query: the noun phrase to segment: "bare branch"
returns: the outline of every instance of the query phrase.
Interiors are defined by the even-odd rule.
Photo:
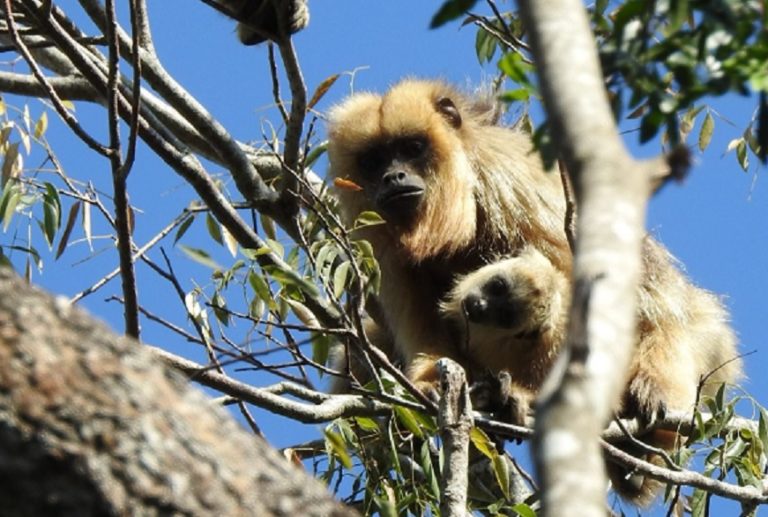
[[[440,514],[449,517],[464,517],[468,515],[467,506],[467,497],[469,462],[469,452],[470,432],[473,426],[472,409],[464,369],[452,360],[443,357],[439,362],[441,393],[438,416],[440,435],[443,441],[445,458],[441,487]]]

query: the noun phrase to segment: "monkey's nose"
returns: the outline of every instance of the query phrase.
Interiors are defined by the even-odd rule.
[[[469,295],[462,302],[463,309],[469,320],[473,322],[481,321],[488,307],[488,301],[483,297],[475,295]]]

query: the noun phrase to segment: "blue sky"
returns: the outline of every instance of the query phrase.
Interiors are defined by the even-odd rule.
[[[684,184],[667,186],[650,204],[647,228],[681,260],[694,283],[725,296],[744,352],[757,351],[746,359],[746,390],[764,405],[768,403],[768,353],[763,345],[768,320],[768,238],[768,189],[764,170],[753,164],[747,173],[741,172],[733,153],[724,154],[729,141],[739,136],[752,114],[755,100],[732,96],[717,100],[716,132],[708,152],[696,156],[696,166]],[[403,76],[439,77],[471,88],[496,72],[493,66],[480,67],[474,53],[475,29],[452,24],[433,32],[426,28],[438,2],[352,0],[312,1],[311,26],[294,38],[309,92],[331,74],[355,71],[354,89],[382,91]],[[267,121],[277,122],[264,47],[243,47],[237,44],[233,24],[201,3],[191,0],[157,0],[148,2],[157,51],[168,70],[240,140],[261,140]],[[137,215],[136,242],[141,243],[152,236],[194,196],[189,188],[167,166],[142,148],[129,181],[132,203],[143,211]],[[95,246],[106,251],[82,264],[76,262],[89,256],[86,245],[73,246],[57,263],[47,256],[44,273],[33,280],[54,292],[71,295],[92,284],[117,264],[115,252],[106,241]],[[109,163],[95,157],[52,116],[48,138],[71,176],[91,178],[109,192]],[[168,295],[168,287],[144,267],[138,269],[141,302],[158,311],[179,303]],[[118,304],[103,302],[107,294],[119,294],[119,282],[114,282],[83,304],[118,330],[123,327]],[[143,321],[143,340],[201,360],[200,352],[149,322]],[[186,289],[209,283],[209,270],[190,262],[168,242],[167,247]],[[306,436],[259,410],[255,416],[272,442],[283,447]],[[78,103],[77,114],[93,132],[103,135],[107,124],[102,109]],[[349,76],[343,76],[317,107],[321,112],[350,92]],[[658,144],[638,148],[636,134],[629,133],[625,139],[635,154],[648,157],[658,152]],[[191,245],[204,231],[199,222],[189,235]],[[44,108],[33,99],[29,104],[34,117]],[[222,250],[215,257],[225,264],[233,260]],[[212,174],[224,172],[211,167]],[[216,246],[205,240],[204,247]]]

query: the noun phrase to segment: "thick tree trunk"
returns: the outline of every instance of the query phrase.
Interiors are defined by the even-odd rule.
[[[333,500],[321,484],[284,459],[266,443],[241,429],[224,410],[215,406],[136,342],[120,337],[62,299],[55,299],[25,284],[10,271],[0,268],[0,511],[5,515],[145,515],[168,514],[199,515],[353,515],[352,511]]]

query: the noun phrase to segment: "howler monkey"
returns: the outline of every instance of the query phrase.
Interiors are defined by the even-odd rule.
[[[361,237],[370,241],[382,270],[380,297],[384,326],[405,364],[406,375],[424,392],[434,392],[438,376],[434,360],[449,355],[473,371],[483,368],[508,373],[513,385],[535,395],[563,341],[565,320],[570,299],[571,254],[564,228],[565,200],[559,175],[545,171],[527,134],[495,125],[489,103],[478,102],[440,81],[404,80],[382,95],[360,92],[333,109],[329,117],[330,176],[355,182],[362,190],[340,189],[338,194],[343,215],[350,225],[362,211],[374,210],[381,214],[387,224],[363,228]],[[643,276],[638,291],[637,349],[632,362],[620,413],[652,420],[669,409],[692,409],[700,376],[716,369],[711,382],[735,381],[741,371],[725,309],[715,296],[692,285],[679,271],[669,253],[649,236],[643,245]],[[642,503],[648,487],[621,487],[624,495]]]

